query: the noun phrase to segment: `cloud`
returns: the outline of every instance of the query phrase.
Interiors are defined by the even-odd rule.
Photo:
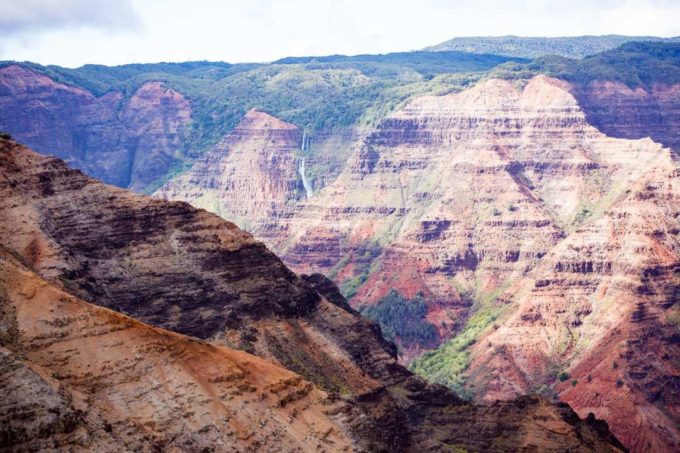
[[[371,53],[419,49],[459,36],[501,35],[546,36],[569,36],[585,34],[615,34],[675,36],[680,34],[680,1],[674,0],[497,0],[325,0],[0,0],[0,59],[24,60],[75,67],[87,63],[118,64],[134,62],[179,61],[208,59],[234,62],[275,60],[286,56]]]
[[[139,28],[141,21],[134,8],[131,0],[0,0],[0,36],[15,36],[47,31],[65,29],[84,28],[117,32],[123,30],[127,31]]]

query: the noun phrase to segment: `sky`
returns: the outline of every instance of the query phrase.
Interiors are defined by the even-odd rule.
[[[113,65],[138,62],[205,60],[235,62],[265,62],[288,56],[375,53],[415,50],[459,36],[564,36],[614,34],[668,36],[680,36],[680,0],[447,0],[96,0],[0,0],[0,60],[16,60],[75,67],[90,63]]]

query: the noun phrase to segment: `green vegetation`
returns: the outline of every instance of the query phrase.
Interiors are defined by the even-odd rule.
[[[657,82],[672,84],[680,82],[680,72],[678,68],[680,61],[680,43],[653,43],[631,42],[612,50],[589,57],[579,61],[567,60],[557,58],[540,60],[540,64],[550,73],[571,82],[582,84],[597,80],[610,80],[622,82],[630,86],[643,86],[648,87]]]
[[[470,390],[465,387],[465,379],[463,375],[469,365],[470,356],[469,347],[474,344],[482,333],[488,328],[493,328],[494,323],[502,313],[503,308],[493,305],[492,301],[488,301],[477,310],[469,319],[461,332],[435,350],[425,353],[413,361],[410,367],[412,371],[425,377],[430,380],[452,388],[459,395],[463,397],[472,397]]]
[[[344,297],[348,300],[355,296],[358,290],[368,279],[369,275],[377,271],[380,265],[380,261],[378,258],[382,251],[381,245],[375,241],[368,241],[359,246],[355,247],[353,251],[344,256],[334,267],[329,273],[329,278],[334,279],[338,272],[344,268],[351,259],[354,265],[353,269],[355,276],[345,280],[340,285],[340,290]]]
[[[564,382],[568,380],[570,376],[569,375],[567,372],[563,371],[561,371],[557,376],[558,379],[562,382]]]
[[[12,140],[12,136],[10,134],[3,131],[0,131],[0,139],[8,140]]]
[[[348,300],[355,296],[359,288],[365,283],[368,278],[368,273],[362,273],[359,275],[351,278],[344,281],[340,286],[340,290],[344,297]]]
[[[610,50],[578,60],[556,56],[548,56],[535,59],[528,63],[509,62],[494,68],[487,77],[497,77],[509,80],[525,80],[537,74],[544,74],[566,80],[577,85],[585,85],[593,81],[600,80],[621,82],[630,87],[650,87],[655,83],[675,84],[680,82],[680,42],[630,42]]]
[[[431,346],[433,342],[437,340],[437,333],[435,327],[424,319],[427,313],[427,307],[421,294],[410,300],[404,297],[400,293],[393,289],[375,305],[359,307],[359,311],[366,317],[379,323],[383,334],[388,340],[396,342],[398,340],[401,345],[418,345],[424,347]]]
[[[327,68],[340,69],[352,69],[360,71],[370,77],[375,77],[383,79],[392,79],[399,78],[406,79],[410,77],[430,79],[439,74],[480,71],[485,71],[509,60],[516,61],[528,61],[523,58],[501,56],[488,54],[483,55],[457,51],[444,51],[435,53],[420,51],[414,52],[404,52],[374,55],[362,55],[352,56],[336,55],[320,57],[292,57],[279,60],[273,64],[293,64],[322,65]]]

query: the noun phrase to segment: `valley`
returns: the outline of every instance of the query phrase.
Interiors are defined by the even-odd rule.
[[[291,57],[268,64],[191,63],[61,68],[9,62],[0,64],[0,127],[14,138],[0,141],[0,265],[3,372],[8,383],[30,381],[39,392],[30,396],[38,425],[17,425],[0,433],[0,443],[21,443],[27,449],[100,444],[114,451],[118,439],[134,450],[150,442],[161,448],[198,450],[210,444],[226,451],[390,451],[440,450],[443,444],[457,451],[676,451],[680,446],[680,163],[680,45],[671,41],[639,42],[614,36],[607,40],[531,41],[522,52],[502,52],[517,41],[452,41],[447,48],[372,56]],[[34,407],[58,406],[57,419]],[[0,418],[21,410],[21,397]],[[133,420],[119,414],[140,412]]]
[[[156,200],[102,184],[73,169],[57,158],[41,156],[10,140],[0,140],[0,282],[1,372],[6,396],[1,410],[0,448],[12,450],[55,449],[128,449],[141,448],[237,451],[313,450],[318,451],[416,451],[422,448],[511,451],[518,449],[623,451],[623,447],[609,432],[606,423],[593,417],[581,419],[567,406],[530,396],[486,406],[463,401],[445,387],[428,383],[398,364],[394,345],[384,340],[377,325],[352,310],[334,284],[320,274],[298,277],[261,243],[235,225],[185,203]]]

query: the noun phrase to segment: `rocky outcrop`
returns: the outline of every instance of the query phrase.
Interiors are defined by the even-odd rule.
[[[290,215],[295,202],[306,196],[299,170],[297,151],[301,148],[303,134],[297,127],[264,113],[252,110],[248,112],[236,128],[212,150],[198,160],[189,170],[174,178],[154,194],[160,198],[189,202],[194,206],[206,209],[234,222],[241,227],[263,239],[272,234],[276,234],[279,219]]]
[[[169,169],[179,165],[187,158],[187,152],[182,145],[181,138],[191,119],[191,106],[182,95],[158,82],[145,82],[127,99],[123,93],[112,91],[98,97],[83,89],[66,85],[19,65],[10,65],[0,68],[0,129],[40,151],[52,153],[67,160],[70,164],[85,171],[89,174],[117,186],[143,190],[166,174]]]
[[[52,378],[77,388],[76,396],[98,395],[97,403],[87,399],[84,408],[95,413],[102,406],[126,409],[117,413],[122,427],[140,421],[145,431],[138,445],[135,429],[130,428],[131,444],[151,447],[157,442],[200,448],[202,442],[224,440],[230,435],[229,420],[220,419],[201,432],[215,410],[247,418],[240,441],[266,449],[276,438],[269,431],[292,443],[317,442],[329,451],[349,438],[358,451],[396,451],[437,450],[445,446],[470,450],[617,451],[621,447],[600,423],[580,419],[568,408],[532,398],[483,407],[463,402],[444,387],[428,384],[399,365],[375,325],[347,309],[335,290],[319,278],[308,279],[312,285],[297,277],[253,237],[216,216],[184,204],[151,199],[98,183],[54,158],[40,156],[8,140],[0,144],[0,239],[10,255],[23,262],[27,269],[6,279],[6,292],[36,301],[14,306],[17,322],[2,322],[4,335],[14,344],[26,341],[27,359],[58,373]],[[41,293],[17,284],[30,268],[55,287],[55,307],[45,302]],[[228,397],[242,378],[256,389],[240,389],[250,405],[204,405],[208,398]],[[290,413],[299,428],[279,427],[280,415],[298,402],[307,412]],[[74,297],[119,310],[156,326],[150,329],[134,319],[102,308],[80,309],[84,305]],[[317,414],[316,391],[305,380],[330,394],[326,413]],[[270,366],[242,352],[230,351],[230,345],[277,363]],[[207,343],[158,329],[168,328],[203,338]],[[120,379],[115,369],[140,379]],[[482,428],[479,435],[470,435],[470,424]],[[275,420],[264,425],[262,411]],[[68,437],[70,427],[57,429]],[[59,404],[67,407],[70,400],[66,397]],[[342,432],[322,427],[344,427]],[[315,432],[304,431],[314,422]]]

